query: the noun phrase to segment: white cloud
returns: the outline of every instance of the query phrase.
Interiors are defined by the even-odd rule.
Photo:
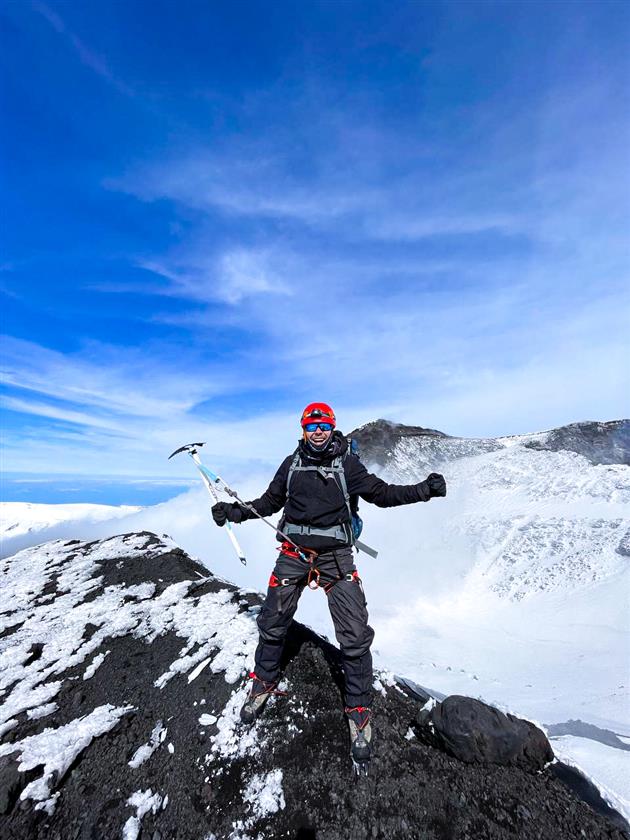
[[[269,292],[276,294],[290,294],[289,287],[269,263],[268,253],[251,253],[244,249],[240,249],[234,252],[226,252],[221,259],[222,285],[222,298],[229,303],[238,303],[245,297],[253,294]]]
[[[3,400],[4,408],[10,411],[43,417],[53,420],[60,420],[83,426],[90,426],[101,429],[124,433],[125,427],[122,422],[113,422],[93,414],[64,408],[59,406],[30,399],[22,399],[9,396],[5,396]]]

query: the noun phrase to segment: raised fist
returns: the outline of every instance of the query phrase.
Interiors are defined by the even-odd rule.
[[[431,497],[442,497],[446,496],[447,491],[445,478],[442,474],[432,473],[426,478],[426,484],[428,485]]]

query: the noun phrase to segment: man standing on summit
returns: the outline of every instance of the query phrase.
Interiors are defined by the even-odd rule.
[[[369,626],[366,601],[353,557],[354,541],[352,498],[358,496],[383,508],[428,501],[431,497],[446,496],[446,484],[442,475],[431,473],[424,482],[410,485],[389,484],[370,473],[350,449],[346,438],[336,428],[336,417],[331,407],[324,403],[310,403],[301,416],[302,437],[296,450],[283,461],[267,490],[260,498],[248,503],[264,518],[285,508],[278,529],[300,547],[302,557],[290,542],[283,541],[275,567],[271,575],[267,596],[257,622],[260,633],[250,694],[241,711],[242,722],[252,724],[277,686],[284,641],[304,587],[321,585],[326,595],[341,652],[345,683],[345,711],[349,723],[353,757],[358,763],[370,759],[372,685],[373,681],[371,647],[375,631]],[[254,513],[237,503],[221,502],[213,506],[212,513],[217,525],[222,526],[228,520],[236,524],[255,517]]]

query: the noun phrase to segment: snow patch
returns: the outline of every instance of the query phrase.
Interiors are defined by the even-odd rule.
[[[212,660],[212,656],[208,657],[198,664],[188,676],[188,683],[192,682]]]
[[[212,744],[211,751],[223,758],[232,759],[254,754],[260,747],[258,728],[256,724],[243,731],[240,719],[240,710],[248,695],[247,685],[232,694],[217,722],[217,733],[211,737]]]
[[[189,601],[183,602],[182,597],[189,585],[189,581],[168,588],[163,594],[168,597],[158,607],[156,598],[156,607],[147,618],[146,634],[151,639],[169,629],[188,639],[188,643],[182,651],[180,658],[171,664],[168,670],[156,680],[155,685],[162,688],[175,676],[186,672],[198,665],[209,666],[213,673],[224,672],[226,681],[233,684],[241,677],[253,655],[258,639],[257,627],[251,616],[239,612],[238,604],[232,601],[233,593],[227,589],[201,596],[193,609]],[[194,653],[189,652],[198,645]]]
[[[121,707],[117,708],[108,704],[97,708],[88,715],[73,721],[56,729],[48,728],[38,734],[13,743],[0,746],[0,756],[18,751],[20,755],[18,769],[21,772],[43,765],[43,775],[29,783],[23,790],[20,799],[28,798],[42,802],[50,798],[50,785],[55,772],[59,782],[77,756],[96,738],[112,729],[122,716],[133,710],[132,706]]]
[[[60,792],[57,792],[45,800],[37,802],[35,805],[35,810],[44,810],[50,816],[53,814],[60,796]]]
[[[150,810],[154,815],[159,810],[162,803],[162,798],[158,793],[154,794],[150,788],[144,791],[140,790],[133,793],[127,801],[127,804],[136,808],[136,815],[129,818],[124,825],[122,834],[123,840],[137,840],[140,832],[142,819]]]
[[[34,709],[29,709],[27,712],[27,717],[30,719],[38,719],[44,717],[57,711],[58,707],[57,703],[49,703]]]
[[[92,662],[85,671],[83,675],[83,680],[90,679],[96,672],[106,657],[106,656],[110,654],[110,650],[108,650],[103,653],[96,655],[92,661]]]
[[[150,757],[164,740],[168,729],[164,727],[160,719],[153,729],[148,743],[144,744],[137,749],[132,758],[128,763],[129,766],[136,769]]]
[[[285,808],[285,801],[282,788],[282,778],[283,774],[281,769],[277,768],[266,774],[254,774],[243,793],[243,800],[250,805],[253,817],[258,820]]]

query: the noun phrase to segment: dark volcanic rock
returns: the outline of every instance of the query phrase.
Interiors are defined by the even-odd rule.
[[[556,762],[549,767],[553,775],[559,779],[600,814],[606,817],[612,824],[616,826],[627,836],[628,832],[628,824],[622,816],[611,808],[591,781],[574,768],[561,762]]]
[[[425,436],[430,437],[445,438],[450,437],[442,432],[437,430],[416,426],[410,426],[389,421],[382,419],[369,423],[353,431],[350,436],[357,440],[361,449],[375,449],[379,447],[383,449],[390,448],[402,438]]]
[[[299,623],[292,623],[285,655],[286,696],[273,698],[253,730],[229,729],[247,682],[245,656],[240,679],[230,684],[225,675],[254,626],[261,599],[210,575],[181,551],[145,533],[95,544],[74,544],[72,557],[50,551],[50,561],[65,587],[71,563],[90,573],[90,554],[98,557],[93,580],[79,579],[87,598],[73,607],[65,605],[64,627],[72,627],[78,609],[83,630],[76,639],[76,646],[100,642],[83,662],[71,661],[60,673],[40,672],[42,679],[62,682],[54,698],[59,708],[42,718],[16,715],[17,724],[3,736],[9,752],[0,764],[0,802],[6,813],[0,821],[0,840],[118,840],[135,812],[127,800],[140,792],[162,798],[141,817],[140,839],[169,840],[311,838],[318,840],[447,840],[622,840],[624,832],[589,807],[547,769],[533,775],[516,766],[467,764],[419,740],[411,734],[421,704],[396,686],[387,687],[375,697],[375,754],[368,779],[354,778],[340,692],[340,663],[337,649]],[[33,799],[18,799],[26,784],[42,776],[41,765],[20,775],[14,758],[25,738],[71,725],[106,704],[130,707],[110,730],[86,743],[69,766],[51,778],[51,795],[59,795],[51,812],[35,809]],[[213,644],[214,632],[234,647],[214,648],[217,657],[195,676],[184,660],[204,643]],[[49,645],[58,641],[47,636],[30,669],[51,668]],[[153,746],[144,763],[129,765],[142,744]],[[88,679],[84,671],[97,653],[108,653]],[[103,616],[103,602],[116,595],[118,607]],[[130,545],[129,568],[132,584],[125,583],[125,545]],[[20,644],[22,629],[1,641],[6,646]],[[37,616],[49,612],[32,613],[25,625],[33,633]],[[31,640],[23,640],[24,660],[30,656]],[[199,627],[207,627],[207,639],[196,636]],[[137,554],[147,545],[144,565]],[[110,634],[102,638],[104,620]],[[193,628],[185,636],[181,626]],[[124,623],[130,614],[136,623]]]
[[[17,767],[16,755],[8,755],[0,757],[0,815],[7,814],[13,807],[24,785]]]
[[[555,757],[545,734],[532,723],[503,712],[476,699],[457,695],[452,695],[436,705],[425,715],[420,716],[419,723],[422,728],[429,728],[429,735],[436,735],[432,740],[456,758],[469,763],[492,764],[518,767],[530,772],[539,772]]]
[[[576,452],[586,458],[593,464],[621,464],[630,465],[630,419],[624,419],[608,422],[583,422],[575,423],[552,430],[542,439],[525,442],[525,446],[532,449],[556,451],[565,450]]]

